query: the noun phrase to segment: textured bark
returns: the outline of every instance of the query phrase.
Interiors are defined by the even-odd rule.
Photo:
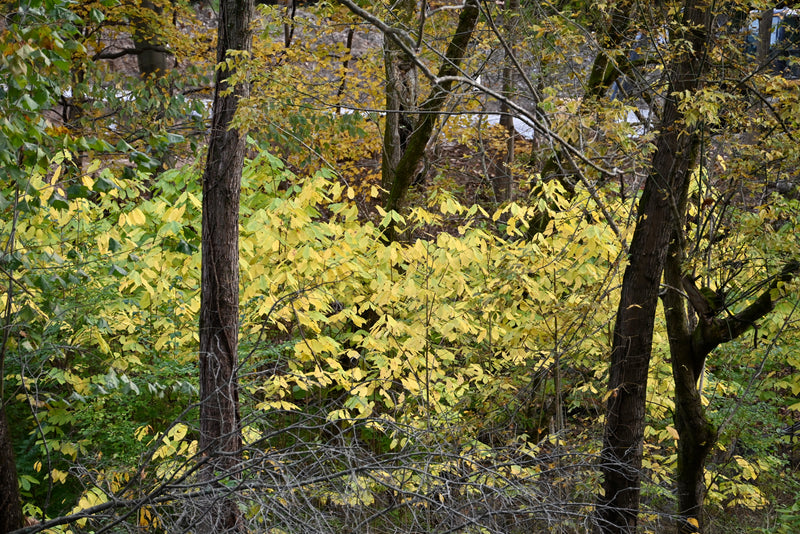
[[[703,370],[706,354],[699,354],[694,351],[690,321],[683,290],[686,280],[683,274],[683,239],[681,233],[684,223],[686,200],[685,196],[678,208],[681,216],[674,226],[673,240],[670,244],[664,275],[666,290],[663,296],[664,310],[668,333],[675,393],[674,423],[679,436],[677,444],[677,471],[676,475],[679,518],[677,522],[677,533],[697,531],[703,532],[703,503],[706,491],[704,477],[704,470],[707,457],[717,438],[716,430],[707,417],[697,385]],[[690,527],[688,519],[697,520],[697,527]],[[702,322],[706,318],[697,310]]]
[[[452,87],[453,81],[449,79],[434,85],[425,101],[419,107],[418,119],[413,123],[413,128],[397,161],[385,205],[386,211],[397,210],[401,206],[425,151],[426,146],[431,137],[437,118]],[[480,9],[477,0],[467,0],[461,11],[457,27],[449,44],[437,75],[440,78],[459,76],[460,68],[477,22]],[[383,236],[389,241],[395,240],[396,236],[394,225],[390,225]]]
[[[18,480],[10,433],[4,405],[0,399],[0,534],[4,534],[22,527],[23,523],[22,505],[18,487]]]
[[[144,16],[133,19],[135,27],[133,37],[139,71],[141,76],[164,76],[167,71],[167,58],[169,54],[167,50],[156,36],[154,29],[158,26],[152,22],[156,19],[163,19],[163,8],[150,0],[141,0],[141,12]]]
[[[511,201],[513,194],[513,173],[512,168],[515,156],[516,131],[514,125],[513,116],[507,102],[502,101],[500,111],[500,124],[506,131],[506,152],[502,166],[493,180],[495,198],[500,202]],[[504,15],[504,26],[507,48],[505,52],[504,65],[502,72],[503,96],[509,100],[513,99],[516,92],[515,67],[513,57],[517,34],[517,25],[520,6],[519,0],[509,0],[507,4],[508,8]]]
[[[233,91],[223,95],[229,89],[226,79],[231,73],[223,69],[217,69],[216,76],[212,129],[203,181],[202,255],[199,365],[200,369],[200,432],[199,447],[206,460],[200,474],[205,481],[215,481],[219,477],[235,478],[234,469],[241,450],[241,433],[238,403],[238,223],[240,189],[245,146],[245,134],[230,126],[240,99],[248,96],[247,84],[237,84]],[[223,63],[229,50],[250,51],[252,39],[250,27],[253,14],[253,0],[221,0],[219,17],[217,63]],[[232,503],[217,501],[210,507],[200,526],[200,532],[231,532],[240,530],[238,510]]]
[[[771,8],[762,12],[759,18],[757,48],[757,60],[760,65],[764,65],[769,61],[770,51],[770,41],[773,17],[773,9]]]
[[[416,114],[418,85],[418,77],[414,58],[401,47],[398,43],[386,36],[384,40],[384,63],[386,76],[385,97],[386,113],[382,159],[382,186],[386,192],[390,190],[395,180],[396,169],[406,147],[408,139],[412,132]],[[401,0],[394,11],[398,20],[392,26],[401,30],[408,31],[414,19],[417,5],[414,0]]]
[[[18,480],[12,441],[5,406],[5,366],[8,343],[13,324],[12,306],[14,301],[14,283],[13,274],[9,271],[5,308],[3,312],[3,321],[0,338],[0,534],[5,534],[23,526],[22,504],[19,491]],[[14,197],[14,215],[11,222],[12,226],[5,249],[6,253],[14,251],[15,246],[15,238],[18,219],[18,208],[20,189],[17,185]],[[18,158],[19,166],[22,167],[22,152]]]
[[[638,207],[638,216],[630,248],[629,263],[625,271],[612,342],[608,403],[601,456],[603,479],[603,494],[598,497],[598,529],[605,533],[635,533],[637,527],[640,496],[640,482],[647,383],[651,353],[653,328],[661,277],[666,261],[667,251],[681,200],[685,198],[689,183],[689,170],[697,144],[697,136],[684,125],[683,117],[674,98],[668,98],[665,103],[653,161]],[[685,37],[692,45],[691,50],[674,60],[668,69],[670,81],[669,95],[697,89],[700,84],[703,58],[710,19],[703,2],[688,1],[684,8]]]
[[[680,290],[688,284],[682,273],[683,261],[682,239],[677,234],[671,243],[664,275],[666,288],[663,298],[675,387],[675,404],[674,421],[679,437],[677,451],[677,475],[678,519],[676,527],[678,534],[690,531],[704,532],[703,507],[706,492],[704,470],[707,457],[717,440],[717,431],[707,417],[697,385],[704,368],[706,359],[714,348],[741,335],[772,310],[778,297],[775,291],[781,282],[787,282],[797,275],[800,264],[791,260],[772,281],[763,285],[769,286],[752,303],[739,313],[721,318],[710,315],[703,303],[696,305],[689,301],[700,319],[695,327],[691,328],[684,295],[691,294]],[[699,527],[687,530],[689,518],[696,520]],[[680,223],[675,226],[676,231],[684,226]],[[716,313],[725,313],[722,309]]]

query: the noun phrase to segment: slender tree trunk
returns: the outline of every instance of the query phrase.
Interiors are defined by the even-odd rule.
[[[453,83],[452,79],[445,79],[432,87],[427,97],[419,107],[418,119],[413,123],[413,128],[401,150],[393,174],[391,184],[384,184],[389,185],[388,194],[385,204],[386,211],[397,210],[401,206],[425,152],[426,147],[432,135],[438,115],[450,93]],[[446,51],[437,75],[438,78],[446,78],[460,75],[460,66],[463,61],[480,13],[480,9],[477,0],[466,0],[460,14],[457,26]],[[396,239],[396,232],[393,224],[385,230],[384,238],[389,241]]]
[[[684,250],[684,229],[687,198],[685,189],[676,206],[679,215],[673,227],[673,236],[669,246],[664,273],[665,290],[663,294],[663,303],[669,341],[675,393],[674,423],[679,436],[677,444],[677,471],[676,475],[679,519],[677,523],[677,534],[696,531],[703,532],[703,503],[706,491],[704,476],[706,459],[717,440],[716,430],[707,418],[698,387],[698,381],[703,371],[706,355],[697,353],[692,342],[692,331],[684,295],[695,287],[683,289],[688,280],[683,276]],[[708,320],[704,310],[697,310],[700,321]],[[694,520],[697,525],[690,525],[689,520]]]
[[[500,124],[506,129],[506,152],[503,163],[498,175],[495,179],[496,184],[494,190],[498,201],[503,202],[512,200],[513,184],[513,176],[512,167],[514,162],[515,152],[516,132],[508,104],[502,101],[500,112]],[[514,61],[512,57],[517,34],[516,29],[519,11],[519,0],[509,0],[508,8],[504,14],[505,37],[508,47],[506,51],[505,63],[502,72],[503,96],[511,100],[516,92]]]
[[[235,467],[238,462],[242,444],[238,402],[237,356],[238,340],[238,221],[241,178],[245,147],[245,135],[231,125],[239,100],[250,93],[246,83],[237,84],[230,92],[226,79],[232,72],[218,68],[216,75],[212,130],[203,181],[202,257],[200,327],[200,432],[199,447],[206,459],[200,475],[204,480],[215,483],[219,477],[236,478]],[[219,17],[217,63],[223,63],[229,51],[250,51],[252,39],[250,27],[253,15],[253,0],[221,0]],[[235,504],[222,500],[211,504],[200,528],[200,532],[231,532],[241,530],[239,513]]]
[[[418,82],[417,70],[413,57],[388,36],[384,36],[384,59],[386,78],[385,94],[386,108],[382,162],[382,187],[388,192],[395,181],[396,170],[416,121]],[[414,21],[417,4],[415,0],[401,0],[393,11],[396,17],[393,27],[408,33]]]
[[[757,53],[757,62],[762,66],[769,62],[770,58],[771,35],[773,16],[773,9],[771,8],[762,12],[759,19],[758,30]]]
[[[8,287],[6,293],[6,304],[3,313],[2,333],[0,337],[0,534],[5,534],[23,526],[22,502],[20,497],[13,445],[5,409],[5,366],[8,342],[13,324],[12,306],[14,295],[14,288],[13,271],[8,271]],[[19,186],[16,187],[14,201],[14,214],[12,222],[12,228],[5,246],[5,254],[12,253],[15,247],[15,239],[18,216]],[[22,160],[22,154],[18,159],[21,168]]]
[[[688,188],[690,167],[697,144],[697,136],[685,125],[676,100],[669,97],[665,103],[651,171],[638,206],[638,216],[630,248],[629,263],[625,271],[612,343],[608,401],[602,453],[603,492],[598,499],[598,528],[605,533],[635,533],[638,520],[646,393],[652,345],[653,327],[661,279],[678,207]],[[702,71],[702,62],[710,20],[705,3],[689,0],[685,5],[683,15],[686,32],[683,36],[693,47],[675,59],[669,68],[670,80],[669,95],[681,94],[699,88]]]
[[[22,527],[23,523],[22,505],[19,492],[17,474],[9,427],[4,404],[0,398],[0,534],[4,534]]]
[[[137,52],[137,62],[141,76],[164,76],[168,70],[167,63],[168,52],[161,41],[155,34],[155,29],[159,26],[154,23],[154,19],[163,19],[163,6],[155,4],[152,0],[141,0],[140,6],[143,16],[134,18],[133,22],[135,27],[133,34],[134,45]]]

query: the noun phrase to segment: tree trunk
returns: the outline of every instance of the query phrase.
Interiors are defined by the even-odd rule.
[[[688,188],[690,167],[697,144],[697,136],[685,125],[676,98],[668,98],[665,103],[651,170],[638,206],[638,216],[630,248],[629,263],[625,271],[612,343],[608,401],[602,453],[603,493],[598,498],[598,528],[605,533],[635,533],[637,527],[640,496],[640,479],[648,372],[651,354],[653,329],[661,277],[664,267],[677,209]],[[684,7],[683,18],[686,35],[679,36],[692,44],[685,53],[675,58],[668,70],[671,75],[668,96],[696,90],[700,84],[710,16],[705,5],[689,0]]]
[[[157,5],[151,0],[141,0],[141,9],[144,16],[133,18],[134,27],[133,38],[135,48],[137,52],[137,63],[141,77],[152,76],[164,76],[168,70],[167,65],[168,52],[155,34],[155,28],[159,27],[154,23],[156,19],[160,20],[163,16],[163,9],[161,5]]]
[[[516,132],[508,103],[503,100],[500,111],[500,125],[506,129],[506,152],[502,167],[494,179],[495,185],[494,190],[497,201],[504,202],[512,200],[513,190],[513,173],[512,168],[515,156]],[[502,92],[504,97],[511,100],[516,92],[515,73],[515,67],[513,57],[517,33],[516,29],[519,12],[519,0],[509,0],[507,10],[504,14],[505,37],[507,45],[505,52],[504,65],[502,72]]]
[[[232,73],[222,68],[217,70],[213,108],[213,120],[207,159],[203,181],[202,255],[200,330],[200,433],[199,446],[205,462],[201,470],[202,480],[216,483],[221,478],[236,478],[234,467],[238,462],[242,444],[238,401],[237,358],[238,338],[238,223],[240,191],[246,136],[231,125],[239,100],[250,93],[246,83],[238,83],[231,92],[226,79]],[[228,51],[250,51],[252,39],[250,27],[253,15],[253,0],[221,0],[218,33],[217,63],[224,63]],[[209,509],[200,527],[200,532],[231,532],[240,530],[240,518],[235,504],[217,499]]]
[[[419,107],[418,119],[413,123],[413,128],[400,152],[394,171],[388,194],[385,205],[386,212],[399,209],[411,184],[432,134],[438,116],[453,85],[452,77],[433,85],[427,98]],[[457,26],[446,51],[436,78],[446,78],[460,75],[460,68],[477,22],[480,9],[477,0],[467,0],[461,10]],[[384,238],[389,241],[396,239],[395,225],[391,224],[384,233]]]
[[[4,404],[0,398],[0,534],[4,534],[22,527],[23,523],[22,505],[19,492],[17,474],[9,427]]]
[[[716,428],[708,421],[697,384],[704,368],[706,354],[697,354],[692,342],[692,332],[684,295],[692,290],[683,288],[686,281],[683,275],[684,251],[683,229],[685,225],[686,199],[685,194],[678,204],[679,217],[674,226],[673,238],[670,244],[664,274],[665,290],[663,300],[669,343],[675,391],[674,423],[679,436],[677,447],[677,471],[676,475],[679,518],[677,522],[678,534],[689,532],[703,532],[703,503],[706,490],[704,476],[706,459],[717,440]],[[699,320],[706,320],[703,311],[697,309]],[[689,520],[694,520],[696,525],[690,525]]]
[[[14,290],[13,270],[8,271],[8,287],[6,293],[6,303],[3,315],[2,336],[0,336],[0,534],[5,534],[23,526],[22,502],[20,497],[13,445],[5,407],[5,366],[8,343],[13,324],[12,317]],[[6,253],[14,253],[20,186],[15,189],[12,226],[5,248]],[[21,151],[18,160],[21,168],[23,161]]]
[[[385,96],[386,104],[386,112],[382,160],[382,188],[388,192],[394,183],[397,167],[405,149],[416,118],[418,84],[417,71],[414,58],[389,36],[384,36],[384,61],[386,77]],[[415,0],[402,0],[397,6],[394,12],[398,20],[391,26],[403,31],[408,31],[413,22],[417,5]]]
[[[703,371],[706,359],[714,348],[739,336],[773,309],[778,296],[776,291],[780,283],[789,281],[796,275],[800,264],[796,261],[789,262],[771,282],[759,283],[757,287],[768,286],[755,301],[735,315],[729,315],[723,307],[712,311],[704,301],[704,297],[689,278],[683,275],[683,240],[679,234],[671,243],[664,274],[666,289],[663,297],[675,386],[675,404],[674,421],[679,437],[677,451],[678,534],[695,531],[704,533],[703,506],[706,492],[704,470],[707,457],[717,440],[717,432],[707,417],[697,385]],[[691,329],[684,295],[688,296],[698,316],[698,324]],[[691,519],[697,523],[692,527],[688,526]],[[684,227],[682,223],[675,226],[676,230]],[[725,314],[724,318],[716,317],[720,314]]]
[[[766,65],[770,60],[771,34],[773,18],[773,9],[771,8],[762,12],[759,18],[758,30],[757,53],[757,60],[759,65],[762,66]]]

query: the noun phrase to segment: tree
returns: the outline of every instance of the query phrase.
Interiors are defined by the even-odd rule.
[[[239,289],[238,236],[240,191],[246,136],[232,125],[239,100],[248,96],[249,88],[243,80],[233,81],[237,71],[232,65],[251,49],[252,42],[251,23],[254,9],[253,0],[223,0],[220,4],[217,53],[218,68],[216,73],[212,127],[203,181],[202,255],[199,362],[200,366],[200,433],[199,446],[205,457],[205,463],[201,468],[201,477],[208,482],[214,481],[220,472],[227,473],[236,463],[242,449],[237,372],[238,362],[238,293]],[[227,532],[239,530],[238,512],[234,506],[217,503],[204,520],[202,530],[206,532]]]
[[[677,454],[677,470],[676,474],[679,518],[678,532],[691,521],[700,532],[704,531],[703,503],[705,495],[705,462],[717,439],[716,429],[707,417],[698,386],[708,355],[719,345],[737,338],[773,309],[780,294],[779,287],[796,276],[800,265],[796,260],[789,261],[778,274],[754,287],[766,287],[753,302],[737,313],[730,314],[722,302],[710,302],[704,292],[697,289],[690,277],[685,274],[685,253],[683,249],[686,239],[683,235],[685,206],[684,205],[674,231],[665,266],[663,299],[672,363],[673,378],[675,383],[675,402],[674,423],[679,436]],[[698,321],[693,325],[686,307],[690,302]]]
[[[418,104],[418,77],[415,57],[406,42],[404,47],[395,39],[389,38],[388,34],[384,39],[384,66],[386,75],[385,94],[386,116],[384,130],[381,172],[382,176],[381,184],[384,190],[389,191],[394,183],[398,165],[408,143],[408,139],[413,131],[413,120]],[[395,18],[390,27],[400,32],[407,32],[415,22],[415,14],[418,4],[413,0],[400,1],[392,14]],[[424,13],[424,5],[420,18]]]
[[[168,52],[155,30],[164,18],[163,5],[154,3],[150,0],[142,0],[139,10],[139,14],[132,20],[134,27],[133,33],[134,45],[140,76],[164,76],[167,71],[167,64]]]
[[[5,406],[5,392],[3,376],[5,367],[6,349],[11,327],[11,315],[13,291],[13,275],[9,273],[7,297],[2,337],[0,339],[0,534],[11,532],[23,525],[22,502],[20,498],[15,460]],[[9,239],[9,250],[13,249],[13,239]]]
[[[395,211],[399,210],[418,170],[435,127],[439,114],[454,84],[454,78],[461,74],[461,64],[465,59],[480,12],[479,4],[474,0],[468,0],[461,9],[457,23],[436,75],[413,53],[415,43],[405,28],[401,30],[385,23],[376,18],[350,0],[343,0],[344,4],[355,14],[370,22],[383,32],[385,40],[392,42],[385,46],[387,81],[387,118],[384,137],[384,151],[382,173],[382,183],[387,192],[384,204],[385,211]],[[416,79],[414,63],[423,68],[432,85],[426,98],[418,105],[410,101],[416,92]],[[398,237],[393,222],[386,230],[385,236],[390,242]],[[406,4],[399,21],[408,21],[411,17],[409,9],[412,4]],[[420,18],[420,33],[424,28],[425,18]],[[413,109],[415,114],[409,114],[409,108]]]
[[[698,133],[686,122],[677,97],[700,87],[706,67],[704,61],[711,20],[710,12],[702,1],[687,0],[684,5],[674,39],[688,43],[666,68],[669,84],[651,168],[638,204],[636,225],[629,250],[629,263],[625,270],[613,334],[607,407],[601,458],[603,478],[603,491],[598,500],[598,524],[601,531],[607,533],[633,533],[637,529],[647,386],[651,355],[654,323],[662,275],[673,230],[678,221],[681,207],[685,206],[690,180],[690,172],[696,161]]]

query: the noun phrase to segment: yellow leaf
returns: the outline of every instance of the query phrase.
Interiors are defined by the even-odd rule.
[[[50,473],[51,480],[55,483],[62,483],[66,482],[67,474],[66,472],[57,469],[53,469]]]
[[[179,423],[172,427],[168,433],[170,437],[177,441],[182,440],[186,435],[188,431],[187,424]]]
[[[669,425],[666,428],[666,429],[673,439],[678,440],[680,439],[679,434],[676,429],[673,426]]]
[[[146,220],[145,216],[139,208],[135,208],[127,214],[126,219],[128,223],[133,226],[139,226],[145,224]]]

